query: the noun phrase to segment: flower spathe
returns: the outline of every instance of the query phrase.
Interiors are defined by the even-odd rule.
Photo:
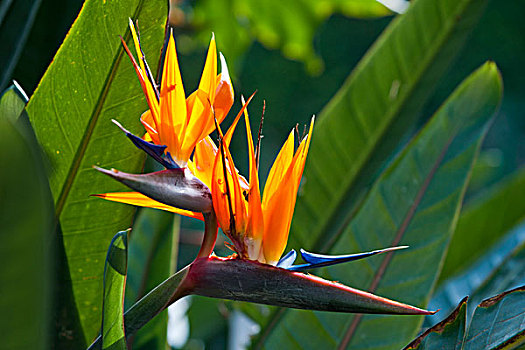
[[[256,156],[247,111],[244,111],[248,143],[249,171],[249,179],[248,184],[235,172],[228,170],[236,168],[227,143],[221,140],[214,164],[211,187],[213,206],[220,225],[224,232],[232,239],[235,249],[241,257],[266,263],[276,265],[280,259],[286,246],[297,195],[309,147],[314,121],[313,117],[311,121],[308,134],[300,141],[296,151],[294,141],[294,130],[291,131],[269,172],[262,198],[260,192]]]
[[[149,109],[142,115],[141,120],[147,132],[145,139],[159,145],[166,145],[166,151],[178,166],[185,167],[197,143],[210,134],[215,128],[214,117],[219,123],[225,118],[233,103],[234,93],[224,56],[220,55],[222,73],[217,76],[217,56],[215,39],[213,34],[209,47],[206,60],[198,89],[186,98],[179,67],[174,38],[170,32],[162,72],[162,77],[159,89],[156,85],[148,67],[141,48],[139,36],[131,20],[130,27],[138,59],[138,64],[123,40],[124,48],[130,57],[149,105]]]

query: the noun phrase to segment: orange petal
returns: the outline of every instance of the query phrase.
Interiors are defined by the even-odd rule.
[[[201,120],[198,129],[195,125],[191,125],[190,128],[194,129],[195,139],[199,141],[210,134],[215,128],[215,118],[219,124],[223,121],[233,104],[233,89],[229,75],[227,66],[223,56],[220,55],[223,72],[216,77],[215,89],[216,93],[215,100],[212,104],[209,96],[203,90],[199,89],[200,103],[195,106],[200,109],[200,113],[195,113],[194,116],[200,114]],[[192,112],[195,102],[190,102],[192,105]],[[213,111],[210,107],[211,103],[213,106]],[[193,97],[193,101],[196,97],[196,96]]]
[[[280,151],[270,170],[265,186],[263,194],[263,208],[276,191],[283,177],[286,173],[290,165],[294,155],[294,130],[292,130],[289,135],[286,141]]]
[[[208,188],[211,188],[211,184],[215,160],[218,150],[212,139],[208,136],[202,140],[196,145],[194,154],[193,159],[193,163],[188,163],[188,166],[194,175],[200,179]]]
[[[202,90],[198,89],[187,98],[187,113],[188,117],[186,127],[181,132],[183,136],[181,151],[185,156],[189,157],[198,142],[208,135],[204,135],[204,130],[207,126],[208,122],[215,123],[211,111],[211,107],[208,95]]]
[[[293,213],[294,199],[296,195],[292,179],[293,169],[291,168],[287,172],[275,193],[268,202],[263,203],[264,230],[263,243],[263,252],[267,263],[274,265],[278,262],[286,246],[288,237],[289,225]]]
[[[129,25],[132,36],[137,54],[140,67],[140,69],[124,41],[122,40],[125,49],[128,55],[131,59],[138,76],[149,106],[153,114],[154,118],[155,125],[158,131],[158,125],[160,121],[160,111],[159,106],[155,92],[153,87],[148,79],[144,77],[146,70],[144,62],[144,58],[140,44],[138,35],[133,24],[131,18],[129,21]]]
[[[147,134],[149,137],[155,144],[160,145],[160,141],[159,136],[156,130],[153,125],[154,125],[154,121],[150,110],[147,110],[147,111],[143,113],[140,119],[147,132]],[[148,140],[144,139],[147,141],[150,141]]]
[[[247,110],[244,113],[245,117],[246,131],[247,135],[249,164],[250,171],[249,180],[250,185],[247,198],[248,204],[248,214],[246,231],[247,237],[246,244],[249,258],[253,260],[258,260],[260,257],[261,246],[263,235],[264,225],[259,185],[258,172],[255,156],[254,145]]]
[[[215,113],[215,118],[218,120],[219,124],[224,120],[234,102],[234,92],[233,87],[231,82],[227,65],[223,55],[219,53],[222,69],[222,73],[217,76],[215,98],[213,105]]]
[[[305,164],[308,152],[311,139],[315,120],[315,116],[311,117],[311,121],[308,133],[301,143],[302,145],[306,141],[303,149],[299,149],[302,147],[299,147],[296,153],[300,154],[300,157],[296,164],[294,164],[294,168],[296,168],[294,171],[297,184],[296,183],[297,190],[301,179]]]
[[[242,101],[242,107],[231,125],[228,129],[226,133],[223,138],[226,145],[229,147],[234,132],[240,118],[243,114],[248,105],[251,101],[255,95],[255,91],[248,99],[246,102]]]
[[[118,193],[114,193],[96,194],[91,196],[93,196],[116,202],[134,205],[136,206],[147,207],[164,210],[186,216],[198,219],[203,220],[202,213],[199,213],[181,209],[166,205],[162,203],[156,201],[140,193],[136,192],[116,192]]]
[[[203,91],[210,96],[210,101],[212,105],[214,101],[216,85],[215,87],[215,80],[217,73],[217,53],[216,48],[215,37],[213,33],[212,36],[209,47],[205,64],[199,85],[199,89]]]
[[[220,224],[223,230],[230,231],[230,205],[234,215],[235,229],[237,233],[244,233],[246,228],[246,209],[244,196],[240,181],[240,177],[237,172],[232,157],[228,148],[224,146],[224,142],[222,142],[217,153],[214,168],[212,187],[212,198],[215,199],[214,186],[219,190],[217,201],[221,203],[227,209],[226,214],[223,211],[222,215],[228,216],[228,224],[226,227],[222,225],[226,220],[221,221],[217,212]],[[224,136],[220,127],[217,130],[222,140],[224,140]],[[225,179],[224,172],[224,161],[226,161],[226,173],[227,179]],[[229,203],[227,193],[230,193],[231,203]],[[214,201],[214,209],[216,209]]]
[[[222,151],[219,145],[219,149],[216,155],[213,168],[213,172],[211,188],[213,207],[217,217],[220,226],[226,234],[230,232],[230,206],[228,196],[229,189],[227,187],[223,169],[223,160],[220,152]]]
[[[179,154],[181,147],[181,140],[184,136],[182,134],[187,117],[186,100],[176,52],[175,43],[172,35],[170,34],[164,63],[160,95],[161,129],[159,132],[162,143],[168,146],[168,150],[176,160],[179,160]],[[182,159],[182,163],[186,163],[187,159]]]
[[[135,48],[140,66],[142,72],[145,72],[145,67],[143,59],[144,58],[140,44],[139,38],[136,30],[132,20],[129,17],[129,25],[132,36],[134,42]]]
[[[300,182],[304,168],[305,162],[309,147],[314,123],[314,118],[312,118],[308,134],[306,138],[302,140],[288,167],[278,183],[271,188],[274,192],[263,202],[264,227],[263,248],[264,253],[267,263],[274,264],[279,260],[286,247],[288,237]]]

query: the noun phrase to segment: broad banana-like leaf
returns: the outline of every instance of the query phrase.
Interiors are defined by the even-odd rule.
[[[126,281],[128,248],[127,237],[128,231],[121,231],[115,235],[109,246],[105,263],[103,284],[104,284],[103,310],[101,331],[102,343],[102,349],[123,350],[127,349],[126,339],[124,331],[124,298]]]
[[[456,309],[444,320],[425,332],[403,349],[417,349],[421,350],[440,349],[463,349],[467,350],[488,349],[517,349],[525,344],[525,324],[522,320],[525,316],[525,285],[482,301],[476,308],[467,330],[466,329],[467,299],[462,300]]]
[[[324,269],[323,277],[366,290],[375,294],[422,307],[427,303],[439,272],[439,268],[454,229],[463,197],[473,165],[489,123],[501,99],[502,87],[498,71],[494,63],[486,63],[463,82],[447,100],[429,122],[398,156],[375,183],[356,216],[343,230],[330,252],[335,255],[350,250],[368,250],[375,247],[405,245],[411,248],[392,254],[381,255],[346,266],[337,266]],[[417,317],[409,318],[354,315],[346,316],[290,310],[281,310],[275,313],[256,341],[255,345],[271,348],[275,346],[310,349],[329,346],[343,349],[348,347],[385,348],[398,348],[414,337],[423,319]]]
[[[525,218],[525,181],[525,168],[522,168],[481,193],[471,200],[462,211],[455,234],[451,242],[440,278],[440,282],[461,272],[483,255],[506,233]]]
[[[119,191],[125,187],[108,178],[96,175],[93,165],[105,166],[110,164],[127,171],[139,172],[145,159],[110,121],[114,117],[136,132],[143,130],[139,121],[140,116],[147,108],[137,77],[120,43],[119,35],[131,44],[128,26],[129,18],[140,21],[142,45],[154,71],[157,65],[163,41],[166,9],[166,2],[161,0],[121,0],[109,1],[87,0],[66,38],[30,100],[27,109],[32,124],[38,139],[48,157],[51,166],[50,183],[59,222],[59,237],[63,246],[63,259],[59,287],[58,323],[66,328],[60,332],[59,347],[78,348],[90,343],[99,332],[102,301],[102,278],[105,256],[109,242],[115,233],[130,226],[134,211],[133,207],[109,203],[88,196],[93,193]]]
[[[54,257],[56,241],[53,230],[54,226],[53,204],[41,151],[31,130],[20,115],[26,102],[15,92],[16,88],[11,88],[0,98],[0,231],[0,255],[2,259],[0,266],[0,313],[4,316],[0,317],[0,327],[2,331],[2,347],[9,349],[48,349],[52,347],[54,315],[53,311],[55,278],[54,265]]]
[[[406,13],[394,19],[361,60],[340,89],[320,113],[313,137],[303,178],[304,184],[297,201],[290,237],[289,248],[325,253],[340,236],[350,222],[371,184],[404,135],[413,128],[413,123],[442,75],[450,64],[483,11],[487,0],[418,0],[413,2]]]

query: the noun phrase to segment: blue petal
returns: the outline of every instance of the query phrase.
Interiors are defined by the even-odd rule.
[[[121,124],[114,120],[112,120],[126,135],[133,143],[136,147],[142,150],[162,165],[168,169],[174,169],[178,168],[172,158],[168,152],[167,161],[163,156],[163,155],[167,146],[161,145],[157,145],[150,142],[146,141],[139,137],[133,134],[124,128]]]
[[[288,269],[290,268],[295,261],[297,256],[297,254],[295,250],[293,249],[280,259],[276,266],[281,268]]]
[[[396,250],[408,248],[408,246],[399,246],[397,247],[392,247],[384,249],[361,253],[345,255],[324,255],[312,253],[308,252],[303,249],[300,250],[303,260],[307,262],[306,264],[296,265],[286,268],[291,271],[302,271],[310,269],[328,266],[342,263],[361,259],[369,257],[377,254],[389,252]]]

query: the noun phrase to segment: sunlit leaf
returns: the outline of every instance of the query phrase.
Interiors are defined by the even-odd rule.
[[[81,347],[92,340],[99,332],[102,296],[102,276],[105,252],[114,233],[130,226],[134,208],[90,198],[89,194],[121,190],[125,188],[112,180],[96,173],[91,166],[114,166],[126,171],[139,172],[143,163],[143,156],[111,122],[114,117],[134,132],[141,133],[139,118],[142,112],[147,108],[135,73],[121,46],[119,35],[129,41],[128,18],[139,19],[143,46],[152,68],[156,67],[163,41],[165,8],[167,2],[159,0],[106,1],[88,0],[31,99],[27,109],[37,137],[49,159],[52,168],[50,183],[60,224],[60,239],[63,243],[64,257],[60,279],[59,317],[69,319],[58,321],[62,325],[67,325],[68,332],[60,332],[59,340],[65,348]]]

